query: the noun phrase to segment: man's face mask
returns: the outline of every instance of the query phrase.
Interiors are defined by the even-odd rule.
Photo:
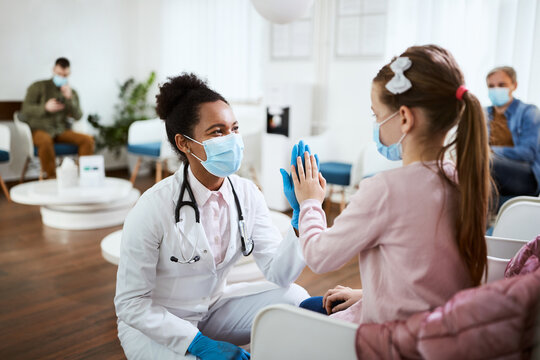
[[[60,76],[55,74],[52,79],[54,83],[57,87],[60,87],[66,84],[67,82],[67,78],[65,77]]]
[[[502,106],[509,102],[510,100],[509,92],[509,88],[503,87],[496,87],[492,88],[488,88],[488,95],[491,101],[494,106]]]

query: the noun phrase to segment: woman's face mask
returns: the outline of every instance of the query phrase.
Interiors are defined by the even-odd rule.
[[[244,143],[240,134],[236,133],[232,133],[228,135],[217,137],[201,142],[196,141],[188,136],[184,135],[187,138],[203,146],[206,153],[206,161],[202,160],[194,154],[191,153],[195,158],[199,160],[205,169],[212,174],[218,177],[226,177],[233,174],[240,168],[243,156]]]
[[[388,159],[393,161],[397,161],[402,159],[402,147],[401,143],[407,134],[403,134],[397,143],[388,146],[381,143],[380,138],[380,127],[387,122],[399,114],[399,110],[384,120],[380,123],[374,122],[373,129],[373,138],[376,144],[378,152]]]

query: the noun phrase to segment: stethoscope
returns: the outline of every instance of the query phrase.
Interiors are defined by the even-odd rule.
[[[184,165],[184,176],[178,200],[175,211],[175,218],[176,224],[180,222],[180,211],[183,206],[190,206],[194,209],[196,223],[200,224],[200,213],[191,188],[188,178],[188,168],[189,164]],[[228,176],[227,178],[231,186],[238,214],[238,220],[241,243],[242,252],[244,256],[248,256],[252,253],[254,246],[254,242],[252,238],[248,238],[247,233],[247,228],[243,216],[239,200],[231,180]],[[182,259],[180,259],[171,255],[170,260],[181,264],[191,264],[200,260],[200,255],[195,255],[199,240],[198,236],[192,251],[191,255],[188,260],[185,258],[181,246],[180,250]],[[184,196],[186,189],[188,193],[190,201],[184,201]],[[178,235],[180,238],[180,234],[178,230]]]

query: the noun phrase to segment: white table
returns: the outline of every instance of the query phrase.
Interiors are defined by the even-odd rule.
[[[105,228],[122,224],[127,214],[140,196],[140,192],[132,187],[130,182],[123,179],[106,177],[103,186],[97,187],[73,187],[59,190],[55,179],[23,183],[12,188],[10,192],[13,201],[22,204],[41,206],[42,221],[45,225],[55,228],[71,230],[81,230]]]
[[[235,265],[227,277],[228,284],[249,281],[254,281],[263,280],[264,276],[257,266],[252,256],[242,257],[240,259]],[[115,265],[118,265],[120,256],[120,248],[121,244],[122,230],[118,230],[106,236],[101,242],[101,246],[102,256],[109,262]],[[291,218],[282,213],[275,211],[270,211],[270,216],[274,224],[279,230],[284,237],[291,227],[290,222]]]

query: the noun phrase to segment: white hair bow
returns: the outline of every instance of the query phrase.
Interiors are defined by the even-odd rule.
[[[399,94],[403,93],[412,87],[410,80],[405,77],[404,72],[411,67],[412,63],[408,57],[399,57],[389,65],[394,74],[394,77],[384,86],[393,94]]]

